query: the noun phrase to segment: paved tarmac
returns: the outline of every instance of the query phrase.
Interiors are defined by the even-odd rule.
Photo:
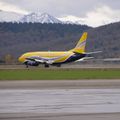
[[[6,80],[0,81],[0,89],[53,89],[57,88],[61,89],[65,89],[69,88],[74,89],[83,89],[81,88],[85,89],[90,88],[92,89],[99,88],[101,89],[102,88],[107,89],[111,88],[113,89],[120,88],[120,80],[118,79],[114,79],[110,80],[106,79],[102,80],[104,79],[100,79],[98,80]]]
[[[120,64],[118,63],[111,64],[113,63],[109,64],[111,63],[97,63],[99,64],[95,63],[94,64],[92,63],[70,63],[68,64],[64,64],[59,68],[54,66],[50,66],[49,70],[50,69],[62,69],[60,68],[65,69],[72,69],[70,68],[76,69],[74,68],[81,69],[107,69],[105,68],[110,69],[114,69],[112,68],[116,69],[120,69]],[[24,65],[0,65],[0,69],[26,69],[26,66]],[[40,65],[37,67],[29,66],[30,69],[44,69],[44,65]]]
[[[62,120],[96,120],[119,120],[120,118],[120,80],[77,80],[73,81],[69,80],[55,81],[31,81],[28,80],[24,81],[1,81],[0,84],[0,120]]]
[[[106,113],[96,114],[71,114],[73,113],[69,114],[63,114],[65,113],[61,114],[49,114],[33,113],[20,113],[18,114],[0,114],[0,120],[120,120],[120,113],[108,113],[104,114]]]

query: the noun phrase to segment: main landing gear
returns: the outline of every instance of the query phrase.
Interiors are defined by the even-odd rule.
[[[61,64],[59,64],[55,66],[60,67],[61,67]]]
[[[43,65],[46,67],[44,68],[49,68],[49,65],[47,64]]]

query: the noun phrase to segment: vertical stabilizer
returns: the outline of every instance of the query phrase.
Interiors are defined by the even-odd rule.
[[[87,32],[84,32],[82,36],[74,49],[72,49],[73,52],[80,53],[85,53],[85,49],[87,36]]]

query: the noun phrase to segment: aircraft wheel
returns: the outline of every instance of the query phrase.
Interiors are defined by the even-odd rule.
[[[45,68],[49,68],[49,65],[47,64],[45,64]]]
[[[27,68],[30,66],[26,65],[26,69]]]
[[[61,67],[61,64],[58,64],[57,67]]]

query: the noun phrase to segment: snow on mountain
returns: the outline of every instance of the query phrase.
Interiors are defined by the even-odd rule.
[[[18,22],[20,18],[21,19],[23,17],[23,16],[24,15],[13,12],[9,12],[0,10],[0,22]]]
[[[63,23],[61,21],[56,18],[52,16],[47,13],[42,13],[42,14],[38,12],[39,13],[32,13],[24,16],[20,21],[23,22],[27,22],[30,23],[28,22],[37,23]]]
[[[69,24],[85,24],[85,23],[84,19],[82,19],[78,17],[72,16],[72,15],[59,18],[54,17],[50,15],[47,13],[34,12],[26,15],[20,14],[13,12],[9,12],[0,10],[0,22],[20,22],[24,23],[25,22],[30,23],[28,22],[35,23],[54,23]]]
[[[67,24],[85,24],[85,20],[83,18],[75,17],[77,16],[68,15],[70,16],[66,16],[59,18],[57,18],[61,21],[62,21]]]

